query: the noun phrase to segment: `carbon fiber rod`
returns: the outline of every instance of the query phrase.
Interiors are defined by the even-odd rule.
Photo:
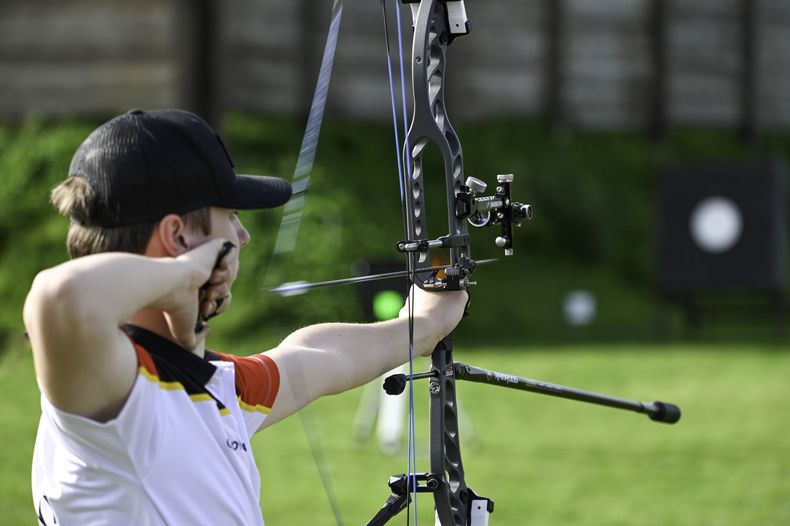
[[[648,403],[628,400],[533,379],[515,376],[485,369],[461,363],[455,362],[453,368],[456,379],[488,384],[568,399],[647,414],[651,420],[671,424],[677,423],[681,416],[681,409],[674,404],[657,401]]]

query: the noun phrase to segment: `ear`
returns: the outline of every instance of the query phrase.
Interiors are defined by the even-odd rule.
[[[180,216],[176,214],[169,214],[160,220],[159,223],[155,226],[149,246],[154,243],[157,247],[162,256],[169,256],[174,257],[182,254],[192,248],[189,230]]]

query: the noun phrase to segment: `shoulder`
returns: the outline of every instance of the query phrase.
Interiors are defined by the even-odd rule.
[[[263,353],[243,357],[229,354],[207,351],[206,355],[209,360],[233,363],[235,370],[235,381],[236,391],[243,408],[268,412],[273,406],[280,387],[280,372],[274,360]]]

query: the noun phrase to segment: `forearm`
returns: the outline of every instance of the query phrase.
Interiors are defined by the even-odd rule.
[[[185,347],[196,342],[195,325],[199,287],[208,280],[221,240],[214,240],[176,258],[154,258],[126,253],[105,253],[79,258],[41,272],[34,281],[24,307],[24,321],[30,337],[37,378],[44,394],[61,409],[97,419],[112,418],[122,406],[135,378],[136,358],[132,345],[119,329],[120,325],[145,309],[159,310],[166,319],[172,335],[180,335]]]
[[[468,297],[464,291],[452,291],[439,294],[423,291],[415,287],[411,292],[406,305],[397,319],[371,324],[328,323],[310,326],[294,332],[276,348],[268,353],[278,366],[281,377],[280,391],[271,415],[266,421],[268,425],[288,416],[321,396],[339,393],[366,383],[409,360],[410,310],[413,321],[413,356],[424,356],[431,353],[439,341],[453,330],[463,315]],[[415,309],[409,309],[408,304],[414,300]]]
[[[310,326],[294,332],[273,352],[279,365],[284,362],[286,370],[292,384],[305,391],[299,395],[305,398],[303,405],[321,396],[339,393],[363,384],[408,361],[409,357],[409,328],[407,319],[400,318],[383,322],[367,324],[328,323]],[[413,356],[429,354],[441,337],[427,319],[415,319]]]
[[[101,420],[115,416],[120,409],[134,380],[136,358],[128,341],[121,335],[118,326],[140,308],[154,303],[179,281],[177,267],[161,261],[128,254],[104,254],[76,259],[42,272],[36,278],[25,303],[24,318],[32,346],[37,378],[43,392],[50,401],[66,411]]]
[[[89,256],[73,260],[44,271],[38,275],[31,289],[26,306],[26,316],[31,311],[38,311],[40,316],[48,317],[55,314],[60,320],[89,319],[93,327],[105,325],[114,329],[140,309],[156,305],[175,291],[188,285],[191,276],[171,258],[151,258],[125,253],[108,253]]]

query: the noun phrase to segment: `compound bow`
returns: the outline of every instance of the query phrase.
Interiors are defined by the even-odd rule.
[[[445,104],[446,58],[448,46],[457,38],[470,32],[464,0],[402,0],[411,6],[414,32],[411,63],[413,103],[412,118],[403,150],[403,175],[406,240],[397,244],[398,250],[407,254],[412,283],[431,291],[462,290],[472,284],[470,277],[476,265],[472,258],[468,226],[501,225],[501,234],[495,241],[508,255],[512,255],[512,226],[532,216],[531,206],[511,201],[512,174],[498,175],[495,196],[480,196],[487,184],[475,178],[464,179],[463,154],[460,139],[451,124]],[[410,473],[392,478],[389,485],[394,492],[383,509],[369,524],[382,524],[407,505],[412,493],[433,492],[437,521],[443,525],[485,524],[494,504],[488,499],[478,496],[466,485],[461,454],[453,361],[453,334],[448,334],[437,346],[431,356],[432,365],[429,373],[422,375],[409,374],[408,382],[423,376],[429,378],[430,406],[430,473]],[[444,162],[448,234],[434,239],[429,238],[426,212],[423,155],[430,144],[438,148]],[[426,279],[417,278],[417,272],[431,266],[430,249],[448,249],[450,261],[441,279],[434,274]],[[384,384],[389,394],[403,391],[405,377],[392,377]]]
[[[470,278],[478,263],[471,258],[469,224],[477,227],[498,225],[501,230],[495,242],[508,256],[513,254],[512,227],[532,217],[532,206],[511,200],[512,174],[499,174],[493,195],[483,195],[488,185],[474,177],[464,178],[463,156],[460,139],[450,123],[445,104],[446,58],[448,46],[457,38],[468,34],[470,30],[464,0],[399,0],[411,7],[413,22],[413,43],[411,61],[413,107],[412,116],[399,161],[406,239],[397,244],[397,250],[407,255],[409,283],[434,292],[466,289],[473,283]],[[414,467],[413,401],[410,405],[409,469],[407,473],[391,477],[389,483],[392,494],[380,511],[368,522],[369,526],[383,525],[417,498],[417,493],[433,493],[437,524],[444,526],[486,526],[494,505],[490,499],[476,495],[466,484],[461,454],[455,384],[457,379],[480,382],[645,413],[655,421],[674,423],[680,419],[680,410],[673,404],[636,402],[486,370],[453,361],[453,337],[450,333],[437,345],[431,356],[431,370],[425,373],[413,374],[410,340],[408,375],[395,375],[386,379],[384,387],[389,394],[400,394],[408,384],[411,394],[414,380],[429,378],[430,408],[430,472],[417,473]],[[334,0],[331,25],[318,82],[294,180],[299,201],[290,214],[287,207],[280,233],[292,247],[295,238],[301,206],[318,138],[342,9],[342,0]],[[444,163],[448,233],[436,238],[429,237],[426,212],[423,155],[431,144],[439,149]],[[432,267],[430,250],[448,249],[449,261],[441,275]],[[399,151],[392,68],[388,42],[388,58],[395,125],[396,147]],[[289,286],[290,291],[329,283]],[[343,283],[372,279],[368,278],[337,280]],[[401,35],[399,10],[397,6],[399,43]],[[406,98],[401,69],[402,99]],[[382,0],[386,26],[386,0]],[[406,120],[405,100],[402,114]]]

